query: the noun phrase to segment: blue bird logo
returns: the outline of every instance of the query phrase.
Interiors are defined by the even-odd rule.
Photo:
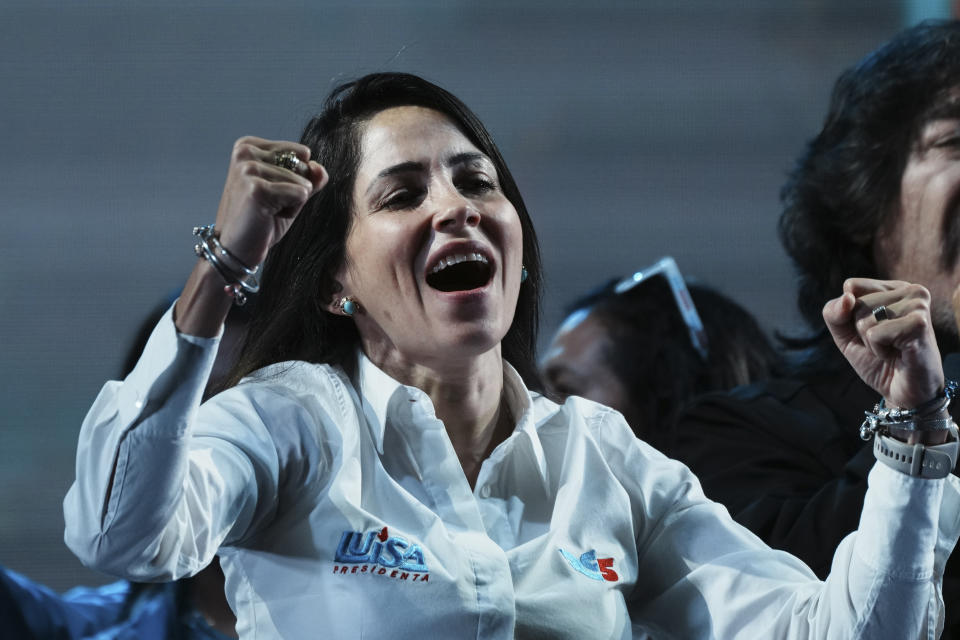
[[[559,552],[576,571],[591,579],[599,581],[617,581],[619,578],[618,574],[613,569],[614,558],[597,558],[596,550],[592,549],[580,555],[579,558],[561,548]]]

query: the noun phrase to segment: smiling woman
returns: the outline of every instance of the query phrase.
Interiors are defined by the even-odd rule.
[[[420,106],[403,106],[384,110],[369,119],[361,139],[362,154],[354,189],[355,212],[346,245],[347,262],[337,275],[345,293],[359,298],[366,312],[355,317],[364,351],[375,364],[397,380],[409,380],[432,396],[430,389],[455,379],[472,380],[501,368],[499,344],[511,326],[520,288],[523,234],[517,210],[501,189],[496,168],[445,114]],[[461,392],[440,394],[455,399],[456,407],[437,406],[437,414],[445,423],[461,421],[460,398],[476,396],[482,413],[495,413],[500,394],[495,388],[487,399],[469,383]],[[462,351],[468,344],[475,358],[462,358]],[[451,379],[451,368],[471,367]]]
[[[131,578],[161,580],[192,574],[219,554],[240,637],[747,638],[917,637],[939,621],[938,570],[957,536],[957,523],[940,517],[940,507],[960,504],[960,494],[943,480],[915,479],[882,465],[875,469],[859,535],[848,537],[825,583],[798,560],[767,548],[703,496],[691,472],[635,438],[619,413],[576,397],[560,406],[539,394],[534,354],[541,274],[534,227],[505,163],[480,121],[453,95],[413,75],[376,73],[336,89],[298,143],[244,137],[236,143],[215,225],[200,230],[199,259],[180,298],[155,329],[140,361],[125,381],[107,383],[82,425],[75,480],[65,501],[66,541],[86,564]],[[852,302],[859,296],[900,311],[902,294],[862,281],[831,305],[827,323],[864,372],[882,363],[894,367],[896,387],[875,386],[896,404],[934,395],[942,381],[933,336],[890,319],[882,340],[911,336],[909,365],[887,346],[893,364],[862,352],[872,337]],[[226,389],[200,406],[225,315],[239,293],[255,287],[265,258],[258,310]],[[930,312],[910,296],[915,316]]]

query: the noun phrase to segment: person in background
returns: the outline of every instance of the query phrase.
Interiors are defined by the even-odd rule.
[[[689,466],[700,479],[708,496],[726,505],[733,516],[772,546],[800,556],[821,577],[830,571],[838,544],[857,527],[874,460],[873,443],[859,433],[866,414],[881,399],[836,349],[821,320],[821,311],[847,277],[860,276],[918,283],[930,293],[931,321],[949,378],[957,378],[958,327],[953,304],[960,291],[960,67],[960,21],[932,21],[905,30],[842,73],[835,84],[823,127],[801,153],[783,189],[779,234],[798,275],[797,305],[809,332],[786,341],[792,349],[790,374],[725,395],[715,393],[698,401],[677,420],[675,456]],[[943,584],[947,619],[945,638],[960,638],[960,563],[953,557],[946,566]],[[887,307],[872,308],[872,317],[886,323],[897,315]]]
[[[724,390],[771,377],[780,365],[780,356],[754,317],[736,302],[707,285],[683,280],[672,258],[663,258],[651,267],[623,279],[615,278],[571,303],[540,364],[546,387],[557,398],[578,395],[621,411],[637,436],[670,455],[674,419],[682,407],[694,397],[709,391]]]
[[[224,578],[218,559],[214,558],[210,564],[194,576],[171,582],[151,583],[122,580],[97,587],[75,587],[62,595],[8,568],[0,567],[0,637],[21,640],[117,640],[125,639],[150,640],[225,640],[236,637],[234,616],[224,596]],[[242,339],[255,305],[233,306],[227,319],[206,395],[210,395],[222,381],[237,353],[236,346]],[[122,369],[124,377],[131,372],[144,348],[153,328],[174,302],[172,298],[161,303],[144,319],[126,353]]]

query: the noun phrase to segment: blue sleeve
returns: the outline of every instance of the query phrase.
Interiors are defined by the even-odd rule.
[[[52,638],[79,639],[93,634],[116,623],[122,611],[130,586],[129,582],[122,581],[95,588],[76,588],[61,596],[45,586],[40,585],[13,571],[0,567],[0,627],[8,637],[29,639]]]

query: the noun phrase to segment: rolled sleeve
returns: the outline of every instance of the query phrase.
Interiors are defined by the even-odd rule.
[[[171,307],[155,328],[136,367],[125,380],[108,382],[101,391],[81,426],[76,462],[76,477],[64,501],[65,542],[83,563],[111,573],[126,574],[135,566],[154,563],[154,558],[144,560],[131,543],[142,539],[145,532],[159,529],[161,521],[167,520],[181,497],[188,459],[189,433],[216,355],[219,338],[203,339],[179,334],[174,326]],[[168,578],[167,572],[158,566],[148,571],[158,578]],[[140,571],[134,571],[136,578],[144,578]]]
[[[643,538],[654,542],[642,549],[649,579],[637,588],[634,614],[661,630],[682,628],[683,637],[818,639],[833,638],[936,638],[942,629],[943,609],[940,587],[943,568],[957,538],[960,501],[955,479],[933,480],[910,477],[877,463],[869,474],[869,486],[858,530],[843,540],[837,549],[829,576],[822,582],[797,558],[769,547],[731,519],[725,509],[705,499],[695,478],[682,465],[646,455],[646,461],[634,460],[626,468],[643,468],[661,478],[671,473],[683,479],[669,492],[659,492],[666,501],[659,505],[648,500],[641,504],[646,511],[662,512],[666,515],[652,519],[658,524]],[[640,496],[658,495],[656,489],[638,490]]]

